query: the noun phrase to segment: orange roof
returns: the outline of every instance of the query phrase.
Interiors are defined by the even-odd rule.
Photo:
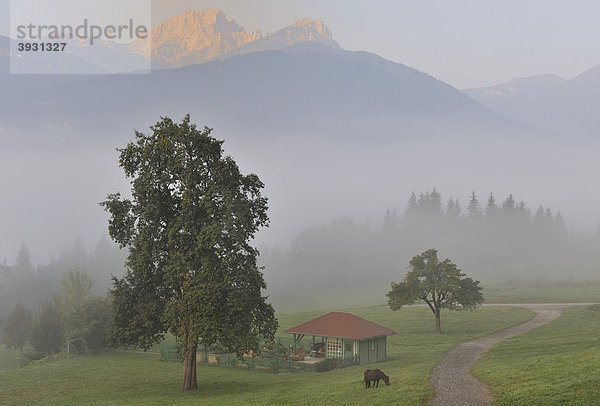
[[[336,312],[332,312],[312,320],[288,329],[283,333],[298,334],[343,338],[359,340],[364,340],[372,338],[396,334],[396,332],[392,330],[367,320],[348,313]]]

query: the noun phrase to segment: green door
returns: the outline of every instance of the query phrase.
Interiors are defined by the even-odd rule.
[[[344,360],[348,360],[352,361],[354,357],[354,341],[350,340],[344,340]]]

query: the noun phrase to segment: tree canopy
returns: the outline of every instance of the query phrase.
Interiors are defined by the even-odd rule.
[[[207,346],[217,343],[238,355],[250,350],[258,350],[259,338],[273,339],[277,325],[273,308],[261,294],[266,285],[257,263],[258,250],[249,244],[259,228],[268,225],[267,199],[260,194],[264,186],[256,174],[243,175],[232,158],[224,155],[223,142],[212,137],[210,128],[198,130],[187,115],[179,125],[166,117],[151,128],[152,134],[135,133],[135,139],[120,151],[120,165],[131,182],[131,199],[123,199],[119,193],[109,195],[102,205],[111,215],[108,232],[116,242],[129,249],[125,277],[115,278],[112,293],[115,310],[112,338],[113,345],[131,345],[146,348],[157,342],[169,331],[177,337],[184,365],[184,390],[196,389],[196,351],[198,345]]]
[[[475,281],[464,274],[448,259],[438,261],[437,250],[431,249],[419,255],[413,257],[410,263],[412,270],[408,272],[404,280],[399,283],[392,282],[391,289],[387,294],[389,307],[394,311],[398,310],[403,306],[413,304],[421,300],[426,303],[433,313],[436,320],[436,331],[441,334],[441,309],[459,310],[472,309],[483,303],[482,289],[479,285],[479,281]]]

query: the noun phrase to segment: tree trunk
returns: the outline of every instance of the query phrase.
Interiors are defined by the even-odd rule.
[[[197,383],[196,368],[196,363],[197,343],[195,342],[193,343],[188,343],[187,348],[184,349],[184,354],[183,365],[184,373],[182,389],[183,391],[196,390],[198,389]]]
[[[441,323],[440,310],[438,309],[437,308],[435,313],[436,325],[436,332],[440,334],[441,334]]]

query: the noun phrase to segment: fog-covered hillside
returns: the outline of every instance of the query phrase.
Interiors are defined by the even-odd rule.
[[[566,80],[555,75],[547,74],[518,79],[506,83],[484,88],[466,89],[465,93],[484,105],[508,118],[533,126],[550,130],[559,133],[564,137],[580,143],[598,142],[598,129],[600,125],[600,119],[598,114],[600,95],[600,66],[595,66],[571,79]]]

